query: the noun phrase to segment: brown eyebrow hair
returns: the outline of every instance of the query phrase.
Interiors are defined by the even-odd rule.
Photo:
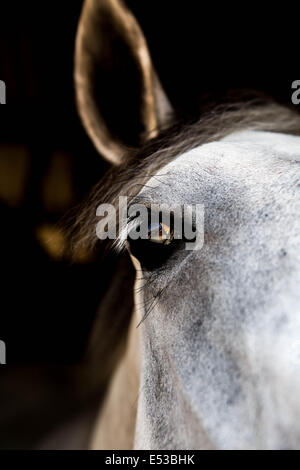
[[[140,148],[128,155],[125,163],[118,167],[112,167],[93,189],[90,195],[73,217],[73,222],[69,231],[70,249],[75,250],[82,247],[93,250],[99,242],[96,236],[95,228],[97,222],[96,209],[100,203],[112,203],[118,212],[118,197],[122,195],[128,197],[128,203],[132,200],[151,177],[155,175],[161,168],[183,153],[200,145],[219,140],[233,132],[246,129],[286,133],[294,135],[300,135],[300,115],[293,109],[259,97],[250,101],[217,106],[205,112],[201,118],[188,123],[175,122],[169,128],[164,130],[155,138],[144,143]]]

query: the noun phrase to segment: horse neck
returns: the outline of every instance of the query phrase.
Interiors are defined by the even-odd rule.
[[[106,398],[102,406],[96,422],[91,442],[91,449],[132,449],[134,444],[135,429],[139,387],[140,361],[139,329],[136,328],[136,316],[134,313],[132,316],[125,353],[120,362],[115,372],[108,390]]]

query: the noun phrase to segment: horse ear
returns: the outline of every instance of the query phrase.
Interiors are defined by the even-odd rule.
[[[129,149],[136,147],[145,139],[155,136],[159,128],[164,125],[172,111],[168,100],[163,90],[153,67],[146,41],[141,29],[132,13],[125,5],[122,0],[85,0],[80,19],[77,33],[75,53],[75,84],[77,101],[80,115],[85,127],[97,150],[108,160],[115,165],[122,162]]]

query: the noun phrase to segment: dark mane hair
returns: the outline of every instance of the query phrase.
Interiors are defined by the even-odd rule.
[[[300,135],[300,116],[294,110],[271,101],[266,101],[259,98],[245,103],[239,103],[218,106],[208,111],[198,120],[188,123],[173,123],[168,129],[164,130],[155,138],[148,141],[137,150],[128,155],[126,162],[119,166],[111,168],[93,189],[90,196],[83,204],[75,219],[75,223],[72,227],[71,241],[72,249],[75,250],[82,246],[89,249],[95,249],[98,241],[95,230],[97,221],[96,216],[96,209],[100,203],[112,203],[118,211],[118,196],[122,195],[127,196],[129,201],[139,192],[148,179],[165,165],[184,152],[203,144],[219,140],[232,132],[246,129],[279,132]]]

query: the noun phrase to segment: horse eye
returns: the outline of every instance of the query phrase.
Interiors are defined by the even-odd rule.
[[[146,238],[135,238],[129,236],[127,240],[129,251],[134,256],[140,261],[142,268],[148,271],[151,271],[160,267],[166,262],[176,248],[177,244],[174,235],[174,222],[171,216],[170,224],[166,224],[161,220],[158,222],[152,223],[149,219],[146,232],[147,236]]]
[[[178,251],[182,249],[187,241],[196,241],[186,239],[184,233],[183,221],[181,221],[181,229],[180,231],[179,221],[175,221],[174,214],[171,213],[167,220],[161,212],[155,221],[151,220],[151,215],[149,211],[147,220],[141,225],[136,227],[140,229],[132,229],[132,234],[129,233],[127,240],[127,246],[131,254],[140,261],[141,266],[143,270],[150,271],[160,268]]]
[[[174,237],[174,230],[172,227],[161,222],[162,223],[150,224],[148,227],[148,239],[154,243],[158,243],[160,244],[169,245],[170,244]]]

